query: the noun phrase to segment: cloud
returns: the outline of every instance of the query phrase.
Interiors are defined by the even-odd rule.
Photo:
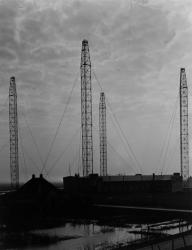
[[[16,56],[14,52],[15,51],[8,50],[10,49],[0,48],[0,60],[4,61],[2,62],[8,61],[10,62],[16,60]]]

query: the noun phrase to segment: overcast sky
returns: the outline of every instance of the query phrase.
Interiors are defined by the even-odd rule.
[[[34,173],[38,175],[46,158],[58,124],[64,110],[73,85],[75,84],[72,96],[48,159],[45,172],[50,180],[61,180],[63,176],[73,173],[82,172],[80,146],[80,57],[82,40],[88,38],[93,71],[100,82],[110,104],[113,114],[107,108],[108,164],[108,174],[132,174],[140,172],[138,165],[146,175],[155,172],[171,173],[180,171],[179,144],[179,102],[178,97],[180,68],[185,66],[189,88],[191,94],[192,66],[192,1],[181,0],[71,0],[0,0],[0,156],[0,181],[10,180],[9,153],[8,100],[9,79],[13,74],[16,78],[18,96],[20,164],[20,180],[25,181]],[[92,73],[93,102],[94,166],[94,172],[99,172],[98,108],[100,89]],[[118,122],[137,159],[137,163],[130,158],[127,146],[115,124],[114,117]]]

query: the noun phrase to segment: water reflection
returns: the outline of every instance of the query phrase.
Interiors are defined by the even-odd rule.
[[[46,245],[36,244],[32,244],[32,241],[29,243],[20,247],[15,246],[10,249],[45,250],[43,249],[54,250],[91,250],[95,250],[108,249],[113,246],[119,244],[123,245],[126,244],[151,237],[156,237],[161,234],[173,234],[185,231],[191,229],[191,224],[185,221],[176,220],[167,221],[153,224],[128,224],[124,227],[117,227],[105,225],[100,225],[95,221],[82,223],[69,222],[62,226],[53,228],[45,229],[32,230],[28,232],[30,234],[26,237],[37,235],[39,237],[44,236],[52,238],[58,237],[59,240]]]
[[[57,248],[55,248],[55,245],[43,248],[40,249],[50,249],[48,250],[57,249],[68,249],[68,250],[72,249],[74,250],[97,249],[97,250],[106,248],[107,246],[111,246],[119,242],[124,242],[136,240],[141,238],[141,235],[136,235],[133,233],[128,232],[133,229],[137,225],[132,225],[128,228],[114,227],[106,226],[101,226],[94,223],[86,224],[81,224],[67,223],[65,226],[52,229],[34,230],[33,229],[33,233],[40,234],[47,234],[51,236],[56,235],[61,236],[65,235],[66,236],[76,236],[79,238],[63,241],[57,243]],[[27,249],[39,249],[35,248],[31,247]]]

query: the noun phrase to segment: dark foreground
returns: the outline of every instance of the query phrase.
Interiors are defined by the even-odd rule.
[[[20,217],[18,221],[9,221],[9,223],[1,225],[0,240],[0,249],[7,249],[47,249],[47,245],[51,249],[66,249],[71,250],[82,249],[112,249],[116,250],[135,249],[142,249],[149,250],[153,244],[153,249],[162,249],[172,250],[172,248],[164,248],[165,245],[172,246],[173,243],[175,247],[174,249],[178,249],[178,246],[189,246],[189,240],[187,235],[190,233],[190,239],[192,226],[191,222],[168,216],[166,216],[166,221],[164,216],[160,214],[155,214],[151,213],[151,216],[138,212],[131,211],[127,214],[112,213],[109,215],[103,215],[99,218],[81,217],[76,216],[75,218],[57,217],[37,217],[32,220],[22,220]],[[107,236],[108,235],[115,236],[116,229],[118,229],[120,233],[128,231],[127,238],[120,239],[112,244]],[[84,228],[83,232],[77,234],[77,230],[70,231],[66,231],[69,223],[74,228]],[[82,245],[85,247],[77,248],[73,246],[78,240],[81,245],[87,241],[87,245],[91,248],[86,248],[86,244]],[[94,237],[100,237],[99,241],[95,242]],[[103,238],[106,237],[105,243],[102,247]],[[75,242],[72,246],[67,242]],[[171,235],[176,230],[178,234]],[[135,240],[130,238],[131,234]],[[98,232],[98,227],[100,228]]]
[[[122,243],[110,245],[98,249],[137,249],[154,245],[154,250],[168,249],[161,246],[164,241],[174,245],[177,250],[176,246],[187,247],[182,231],[178,231],[179,235],[170,236],[166,231],[174,230],[183,228],[183,220],[189,234],[190,233],[192,220],[191,211],[192,207],[191,192],[168,193],[164,194],[156,193],[150,193],[122,195],[107,194],[81,193],[67,193],[55,187],[43,178],[33,178],[26,184],[17,191],[4,194],[0,196],[0,227],[1,233],[0,239],[3,249],[16,247],[24,249],[28,244],[39,247],[57,244],[60,242],[77,240],[79,236],[75,235],[64,235],[34,234],[31,230],[54,228],[61,228],[69,221],[79,225],[89,224],[89,221],[95,221],[98,226],[110,227],[110,230],[119,227],[129,229],[130,234],[142,236],[137,243],[132,241],[128,244]],[[141,231],[130,230],[130,225],[140,225]],[[146,207],[153,207],[156,209],[142,209],[141,206]],[[141,229],[147,225],[150,225],[147,231]],[[157,208],[167,208],[167,212]],[[159,230],[153,231],[156,226]],[[101,235],[107,232],[101,231]],[[189,212],[181,211],[182,210],[189,210]],[[104,206],[97,206],[100,204],[104,204]],[[140,206],[140,210],[135,208]],[[178,237],[183,240],[177,240]],[[175,226],[175,220],[177,225]]]

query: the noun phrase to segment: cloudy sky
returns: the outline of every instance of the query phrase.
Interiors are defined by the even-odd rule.
[[[28,179],[32,173],[39,174],[42,168],[43,163],[47,160],[44,173],[51,180],[61,180],[62,176],[82,171],[80,145],[80,63],[81,43],[84,38],[89,40],[92,68],[93,108],[94,160],[94,171],[99,173],[98,109],[100,89],[96,80],[96,76],[106,94],[109,103],[107,111],[108,147],[108,172],[112,174],[132,174],[141,172],[147,174],[155,172],[172,173],[180,170],[179,145],[179,107],[178,96],[180,67],[185,67],[190,91],[192,93],[190,83],[192,79],[192,55],[191,51],[192,37],[192,0],[184,0],[75,0],[0,0],[0,7],[0,160],[0,181],[10,180],[9,153],[8,100],[9,79],[13,74],[16,78],[18,97],[20,164],[20,178],[23,182]],[[74,86],[71,98],[55,140],[51,151],[50,147],[60,120],[68,102],[72,87]],[[128,143],[130,144],[136,159],[131,158]],[[124,134],[120,133],[119,124]]]

